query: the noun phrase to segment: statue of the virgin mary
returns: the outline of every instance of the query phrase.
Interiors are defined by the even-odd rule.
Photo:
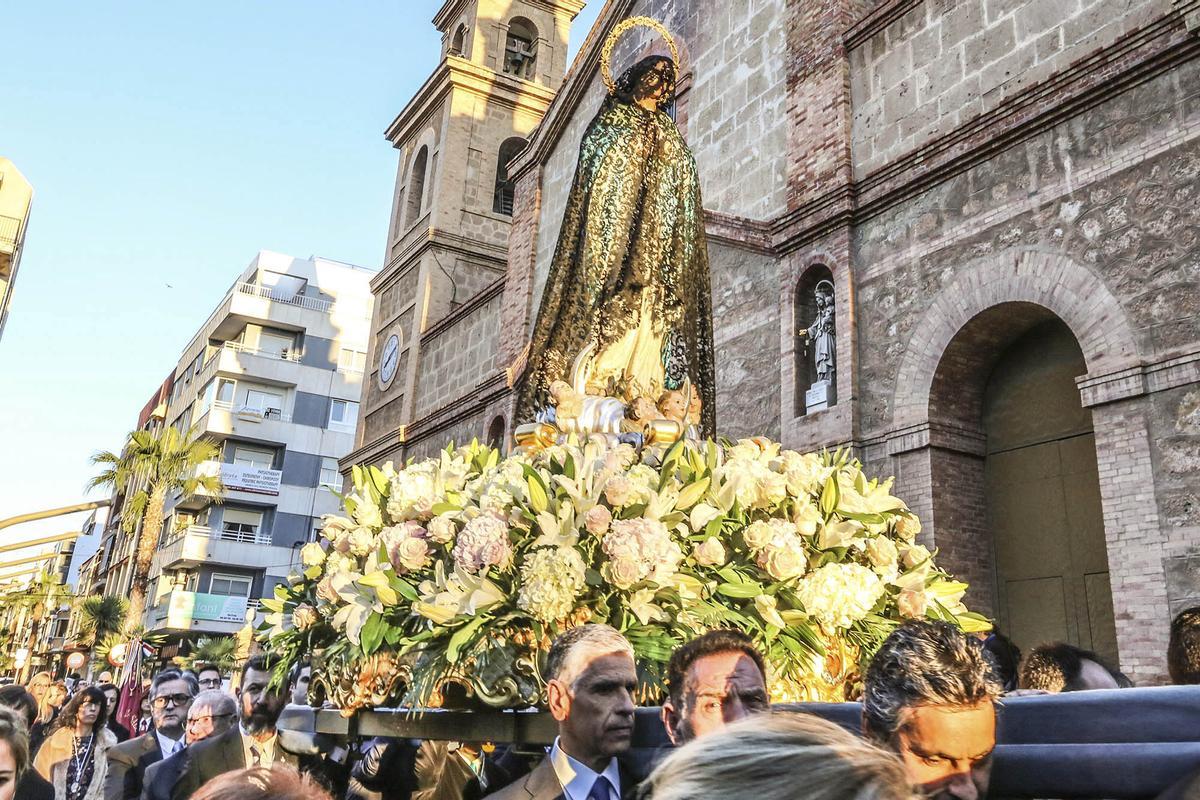
[[[689,407],[688,419],[706,436],[715,435],[714,378],[710,282],[700,188],[694,159],[668,110],[674,101],[678,55],[673,41],[659,23],[646,18],[631,18],[619,24],[605,44],[601,66],[610,92],[582,138],[577,169],[535,324],[527,363],[519,389],[518,419],[527,421],[555,402],[552,383],[574,380],[587,395],[614,396],[629,404],[649,397],[652,407]],[[674,57],[644,57],[613,81],[609,64],[616,38],[633,25],[647,25],[663,35]],[[581,372],[586,376],[586,388],[579,385]]]

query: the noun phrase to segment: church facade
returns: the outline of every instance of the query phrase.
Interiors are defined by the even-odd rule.
[[[941,550],[939,562],[972,584],[967,602],[994,617],[1023,649],[1060,639],[1096,650],[1140,683],[1163,680],[1169,619],[1200,600],[1200,5],[1194,0],[762,0],[719,4],[671,0],[609,0],[568,73],[564,42],[578,2],[447,2],[435,21],[447,40],[444,61],[388,133],[401,152],[387,265],[375,282],[377,309],[358,448],[344,463],[398,461],[474,437],[507,443],[514,427],[510,374],[530,336],[582,137],[605,92],[599,73],[600,47],[619,20],[640,13],[663,21],[679,43],[681,63],[674,117],[697,160],[705,202],[713,292],[718,430],[727,437],[765,435],[801,450],[849,447],[872,473],[897,476],[896,492],[921,515],[926,543]],[[615,70],[663,49],[650,30],[629,33],[613,54]],[[811,331],[831,328],[832,340],[819,346]]]

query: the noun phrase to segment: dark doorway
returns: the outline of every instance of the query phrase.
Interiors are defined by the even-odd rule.
[[[1038,323],[1002,350],[985,385],[981,417],[987,442],[984,475],[987,515],[994,551],[998,624],[1025,652],[1043,642],[1064,641],[1092,650],[1116,665],[1117,649],[1091,411],[1082,407],[1075,378],[1087,372],[1084,356],[1071,330],[1057,316]]]

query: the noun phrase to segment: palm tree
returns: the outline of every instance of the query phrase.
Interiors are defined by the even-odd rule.
[[[60,577],[45,570],[34,577],[24,591],[11,595],[11,603],[18,611],[16,633],[27,630],[23,644],[30,656],[22,670],[21,681],[25,680],[32,672],[32,658],[36,651],[38,642],[48,621],[59,608],[70,601],[71,595],[68,587],[63,584]]]
[[[132,627],[140,623],[145,607],[151,563],[161,534],[165,504],[172,492],[179,492],[182,500],[203,492],[219,503],[222,486],[218,476],[199,474],[197,469],[202,463],[218,459],[219,449],[213,442],[199,437],[195,428],[182,432],[169,426],[157,433],[141,430],[131,432],[121,453],[102,451],[92,456],[92,463],[104,467],[103,471],[89,481],[88,488],[107,488],[125,496],[121,526],[128,535],[139,531],[135,552],[133,582],[130,593],[127,626]]]
[[[190,667],[196,669],[198,665],[216,666],[222,673],[226,673],[234,666],[237,641],[232,635],[227,637],[205,637],[198,640],[190,656]]]
[[[103,640],[107,635],[121,631],[124,626],[129,607],[129,601],[122,597],[107,595],[91,595],[78,601],[76,611],[79,616],[79,629],[82,643],[94,648],[97,642]]]

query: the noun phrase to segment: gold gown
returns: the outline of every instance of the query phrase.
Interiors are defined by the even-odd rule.
[[[590,343],[596,354],[591,365],[592,382],[624,378],[633,384],[633,393],[654,397],[664,389],[679,389],[688,381],[701,398],[701,432],[710,437],[715,431],[711,296],[700,187],[693,157],[670,115],[609,96],[583,137],[576,174],[534,329],[528,363],[519,389],[518,421],[526,422],[549,403],[549,383],[569,379],[575,357]]]

